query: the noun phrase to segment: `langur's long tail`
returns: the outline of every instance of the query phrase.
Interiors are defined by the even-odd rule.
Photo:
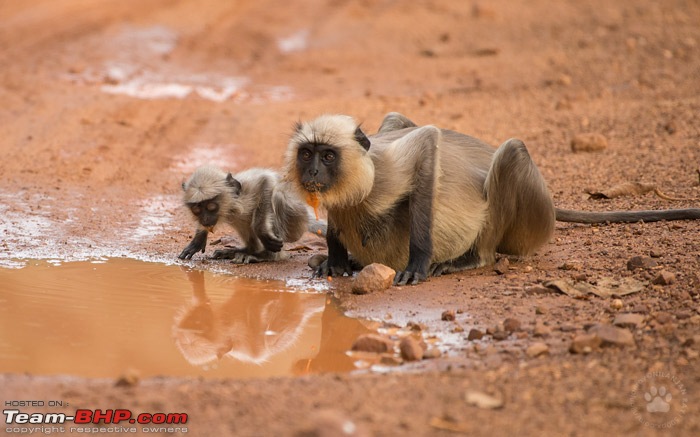
[[[700,208],[666,210],[620,211],[596,212],[576,211],[556,208],[556,220],[562,222],[585,223],[591,224],[600,223],[631,223],[641,221],[648,222],[682,220],[693,220],[700,219]]]

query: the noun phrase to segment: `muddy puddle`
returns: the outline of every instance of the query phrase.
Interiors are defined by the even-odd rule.
[[[259,281],[215,274],[182,266],[151,263],[128,259],[111,259],[97,262],[74,262],[59,264],[31,261],[22,269],[0,269],[0,372],[45,375],[63,374],[90,377],[115,377],[133,372],[143,377],[160,375],[241,378],[292,375],[331,371],[338,372],[354,370],[353,359],[346,354],[354,338],[369,331],[361,321],[344,316],[325,293],[278,281]]]

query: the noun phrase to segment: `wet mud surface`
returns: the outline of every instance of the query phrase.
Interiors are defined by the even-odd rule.
[[[206,292],[227,300],[209,279],[212,274],[280,283],[295,290],[306,289],[287,316],[325,306],[320,322],[315,312],[309,323],[324,323],[331,297],[349,317],[373,322],[319,333],[307,345],[334,334],[351,343],[355,329],[400,336],[408,326],[418,326],[425,341],[438,346],[442,356],[414,363],[329,374],[305,353],[287,359],[297,377],[205,378],[175,372],[167,378],[145,368],[132,375],[130,362],[113,362],[114,371],[79,375],[77,362],[54,372],[2,361],[2,400],[65,400],[65,413],[81,408],[128,408],[136,412],[188,412],[193,435],[290,435],[334,429],[350,421],[359,435],[451,435],[455,433],[547,435],[697,435],[700,430],[700,222],[577,225],[558,223],[553,239],[529,259],[514,259],[498,272],[489,267],[433,279],[423,284],[360,296],[350,293],[350,278],[309,281],[308,257],[326,249],[314,234],[286,247],[290,257],[279,263],[239,266],[206,258],[216,246],[184,263],[175,259],[192,237],[194,226],[180,205],[180,184],[198,164],[211,162],[234,171],[255,166],[279,167],[293,123],[326,112],[352,114],[372,133],[388,111],[402,112],[420,124],[433,124],[474,135],[496,146],[514,136],[525,141],[559,207],[588,210],[698,208],[698,201],[667,201],[651,194],[593,201],[583,190],[604,190],[624,182],[644,182],[678,198],[700,198],[700,28],[700,5],[692,1],[591,2],[303,1],[170,2],[164,1],[38,1],[0,3],[0,146],[0,266],[3,338],[13,335],[28,318],[10,308],[24,306],[34,292],[27,286],[7,287],[38,259],[67,268],[75,262],[117,258],[155,262],[173,271],[182,288],[160,289],[123,309],[134,320],[151,299],[166,301],[170,312],[161,319],[135,320],[128,328],[144,336],[156,327],[171,336],[176,325],[188,326],[187,310],[197,311],[195,284],[180,267],[204,271]],[[543,289],[543,282],[559,280],[605,288],[607,296]],[[573,153],[570,142],[580,134],[599,134],[606,140],[603,150]],[[204,361],[232,344],[220,336],[197,355]],[[70,304],[62,309],[33,322],[57,324],[69,319]],[[43,338],[30,338],[38,346],[24,349],[61,358],[66,349],[51,351]],[[637,290],[621,297],[618,283],[634,279]],[[153,349],[181,355],[171,338]],[[214,236],[235,245],[233,232],[223,229]],[[117,335],[119,323],[91,330]],[[639,268],[630,271],[628,261],[637,256],[645,257]],[[444,311],[454,311],[454,320],[442,320]],[[149,282],[145,274],[132,280]],[[87,324],[95,315],[80,317]]]

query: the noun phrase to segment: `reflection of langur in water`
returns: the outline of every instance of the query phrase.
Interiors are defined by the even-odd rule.
[[[225,356],[247,363],[262,364],[291,348],[299,339],[311,318],[316,314],[323,312],[325,305],[325,295],[300,294],[285,292],[267,292],[258,290],[234,291],[226,301],[217,304],[211,303],[205,291],[204,272],[199,270],[190,270],[183,267],[193,287],[193,300],[176,315],[173,333],[176,345],[188,362],[193,365],[204,365],[220,359]],[[313,353],[318,352],[318,344]],[[314,358],[310,356],[298,358]]]

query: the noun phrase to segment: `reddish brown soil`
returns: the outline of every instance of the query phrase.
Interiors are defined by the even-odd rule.
[[[698,206],[698,201],[668,202],[650,194],[605,201],[588,201],[583,188],[603,188],[627,181],[646,181],[677,197],[700,198],[700,4],[692,0],[472,2],[437,0],[398,2],[375,0],[176,2],[168,0],[123,1],[36,0],[0,3],[0,166],[4,255],[24,257],[40,245],[38,256],[67,256],[77,250],[100,255],[119,254],[173,260],[191,237],[191,223],[178,205],[179,184],[198,161],[192,150],[212,148],[216,154],[205,157],[236,171],[250,166],[280,166],[292,123],[327,112],[352,114],[372,133],[385,113],[398,110],[420,124],[434,124],[474,135],[496,145],[513,136],[524,140],[559,206],[582,209],[654,209]],[[669,425],[674,436],[700,434],[700,221],[600,226],[559,224],[551,242],[527,260],[510,259],[510,270],[501,276],[489,268],[433,279],[424,284],[363,296],[349,294],[348,279],[333,281],[333,291],[351,313],[404,326],[410,320],[425,324],[425,336],[454,331],[455,343],[445,345],[443,356],[386,374],[328,375],[269,380],[227,381],[148,379],[126,389],[106,380],[8,375],[0,377],[3,400],[64,400],[73,408],[129,408],[135,411],[188,412],[191,435],[294,435],[306,429],[321,434],[328,422],[352,420],[365,435],[445,435],[456,432],[490,435],[581,435],[656,434],[644,421]],[[145,99],[105,92],[135,79],[221,86],[223,77],[248,77],[247,85],[220,103],[193,93],[182,99]],[[622,298],[622,308],[613,308],[611,299],[532,293],[529,289],[545,280],[574,277],[589,283],[631,277],[643,282],[643,291]],[[582,355],[567,352],[573,338],[594,323],[610,323],[618,312],[643,314],[645,320],[633,331],[635,346],[611,346]],[[275,278],[307,278],[307,256],[321,250],[317,245],[276,265],[226,267],[240,275]],[[472,326],[484,331],[508,318],[520,320],[522,329],[504,340],[467,341]],[[605,151],[572,154],[569,141],[579,133],[600,133],[609,141]],[[647,413],[643,399],[653,386],[667,385],[671,413]],[[464,394],[474,389],[503,399],[502,409],[488,410],[467,404]],[[139,235],[145,208],[156,203],[166,222]],[[658,266],[630,273],[626,260],[653,252]],[[278,41],[295,35],[307,44],[295,51],[281,52]],[[546,342],[550,353],[533,359],[526,352],[534,342]],[[651,284],[661,269],[676,275],[671,285]],[[55,225],[31,228],[23,217],[38,217]],[[441,322],[441,312],[458,309],[456,322]],[[536,321],[550,329],[544,337],[535,337]]]

